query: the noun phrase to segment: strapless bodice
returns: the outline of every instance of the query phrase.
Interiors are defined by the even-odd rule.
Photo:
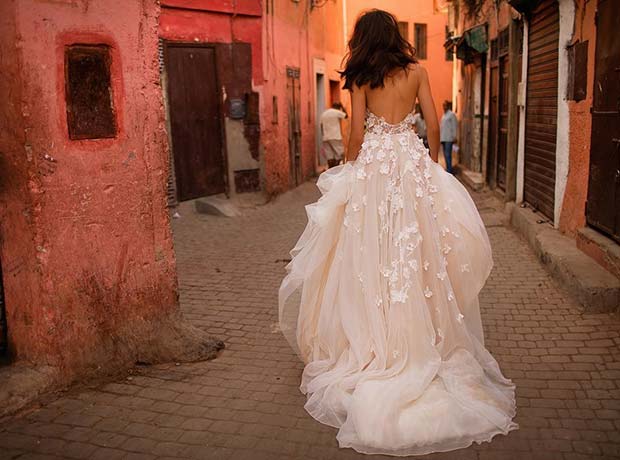
[[[379,135],[386,134],[398,134],[407,132],[412,130],[413,118],[413,112],[408,113],[403,120],[395,124],[389,123],[386,121],[384,117],[376,115],[371,111],[367,109],[366,112],[366,133]]]

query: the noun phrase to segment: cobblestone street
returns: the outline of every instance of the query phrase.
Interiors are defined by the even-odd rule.
[[[241,217],[223,218],[194,214],[188,206],[181,207],[181,219],[173,219],[182,309],[191,322],[225,341],[227,349],[214,361],[179,365],[171,364],[148,367],[125,380],[67,391],[61,398],[0,423],[0,459],[68,458],[79,459],[168,459],[179,458],[223,460],[342,459],[368,458],[350,450],[338,449],[334,429],[316,423],[303,409],[304,397],[298,389],[302,365],[277,329],[277,292],[289,251],[306,224],[303,205],[318,198],[316,187],[310,182],[264,206],[244,210]],[[600,458],[620,458],[620,320],[609,314],[586,314],[550,277],[523,240],[504,225],[495,200],[485,193],[475,196],[486,223],[494,249],[495,266],[480,299],[487,345],[508,377],[517,384],[519,430],[495,438],[492,443],[453,452],[432,455],[424,458],[465,460],[516,459],[581,460]]]

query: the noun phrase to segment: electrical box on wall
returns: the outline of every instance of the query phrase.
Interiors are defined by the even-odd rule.
[[[519,82],[518,85],[517,104],[520,108],[525,106],[525,86],[524,82]]]
[[[246,104],[244,99],[236,98],[232,98],[230,101],[230,119],[244,119],[246,112]]]

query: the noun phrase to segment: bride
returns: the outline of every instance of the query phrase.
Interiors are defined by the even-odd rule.
[[[338,428],[338,444],[367,454],[418,455],[461,448],[516,430],[514,384],[503,376],[493,356],[484,348],[478,296],[493,265],[487,233],[473,202],[462,185],[437,164],[439,141],[437,118],[426,71],[415,59],[413,47],[399,35],[396,18],[383,10],[371,10],[357,19],[342,76],[353,100],[349,152],[352,161],[322,173],[317,183],[323,197],[307,207],[308,223],[294,250],[279,292],[280,328],[305,363],[300,389],[308,398],[304,408],[319,422]],[[412,129],[412,109],[418,100],[426,121],[430,152]]]

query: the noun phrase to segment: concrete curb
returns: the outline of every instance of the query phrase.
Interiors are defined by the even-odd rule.
[[[562,284],[585,308],[589,312],[608,312],[617,311],[620,307],[620,280],[607,271],[593,259],[578,249],[574,240],[563,235],[547,223],[540,223],[541,215],[533,212],[530,208],[522,208],[511,202],[506,205],[512,227],[526,239],[538,257],[548,269],[552,276]]]

